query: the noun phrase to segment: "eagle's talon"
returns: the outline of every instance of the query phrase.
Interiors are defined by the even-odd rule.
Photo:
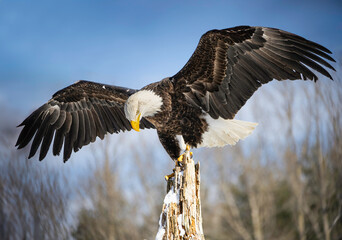
[[[177,162],[178,162],[182,163],[184,158],[184,154],[182,154],[182,155],[178,157]]]
[[[186,151],[190,151],[190,147],[187,143],[186,146]]]
[[[174,172],[170,174],[165,176],[165,180],[167,181],[171,178],[175,176],[175,173]]]

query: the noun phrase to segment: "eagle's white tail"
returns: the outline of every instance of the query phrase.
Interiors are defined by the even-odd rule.
[[[208,125],[209,123],[208,129],[202,136],[202,143],[197,147],[222,147],[228,144],[230,145],[234,145],[241,139],[243,139],[250,135],[257,125],[257,123],[250,122],[232,119],[225,120],[221,118],[217,119],[213,119],[207,115],[206,118]]]

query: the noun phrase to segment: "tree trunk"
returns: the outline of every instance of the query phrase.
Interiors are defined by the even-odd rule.
[[[175,175],[167,181],[167,194],[165,197],[161,215],[160,216],[158,232],[156,236],[156,240],[186,240],[190,239],[195,240],[204,240],[202,224],[200,192],[200,172],[199,170],[200,166],[198,162],[195,166],[193,159],[190,156],[189,150],[184,153],[184,158],[181,166],[176,166],[174,172]]]

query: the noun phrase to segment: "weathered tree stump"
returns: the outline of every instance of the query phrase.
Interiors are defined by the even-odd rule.
[[[158,232],[156,236],[156,240],[204,240],[202,224],[200,192],[200,167],[199,162],[195,165],[189,151],[185,151],[182,166],[176,166],[174,172],[175,175],[167,181],[167,193],[165,197],[161,215],[160,216]]]

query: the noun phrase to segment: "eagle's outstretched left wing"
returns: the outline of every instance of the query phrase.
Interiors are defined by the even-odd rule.
[[[124,104],[128,97],[137,91],[132,89],[107,85],[86,81],[79,81],[55,93],[49,101],[36,110],[19,125],[24,127],[21,132],[17,141],[16,145],[19,149],[25,147],[33,137],[29,158],[34,156],[41,144],[39,159],[42,160],[46,156],[54,135],[53,150],[53,155],[59,155],[64,141],[64,153],[63,158],[66,162],[70,157],[73,148],[76,153],[83,146],[95,141],[97,136],[103,139],[106,133],[118,133],[118,132],[132,129],[130,123],[126,118],[123,110]],[[140,128],[155,128],[150,122],[143,118],[140,123]]]
[[[240,26],[221,30],[211,30],[202,36],[194,53],[184,67],[175,75],[171,78],[177,90],[183,92],[188,102],[193,105],[199,107],[215,119],[219,117],[226,119],[231,119],[261,85],[274,79],[281,80],[290,79],[317,80],[317,76],[313,73],[312,69],[332,79],[331,75],[324,67],[335,70],[326,60],[335,61],[329,55],[330,51],[322,46],[297,35],[279,29],[263,27]]]

